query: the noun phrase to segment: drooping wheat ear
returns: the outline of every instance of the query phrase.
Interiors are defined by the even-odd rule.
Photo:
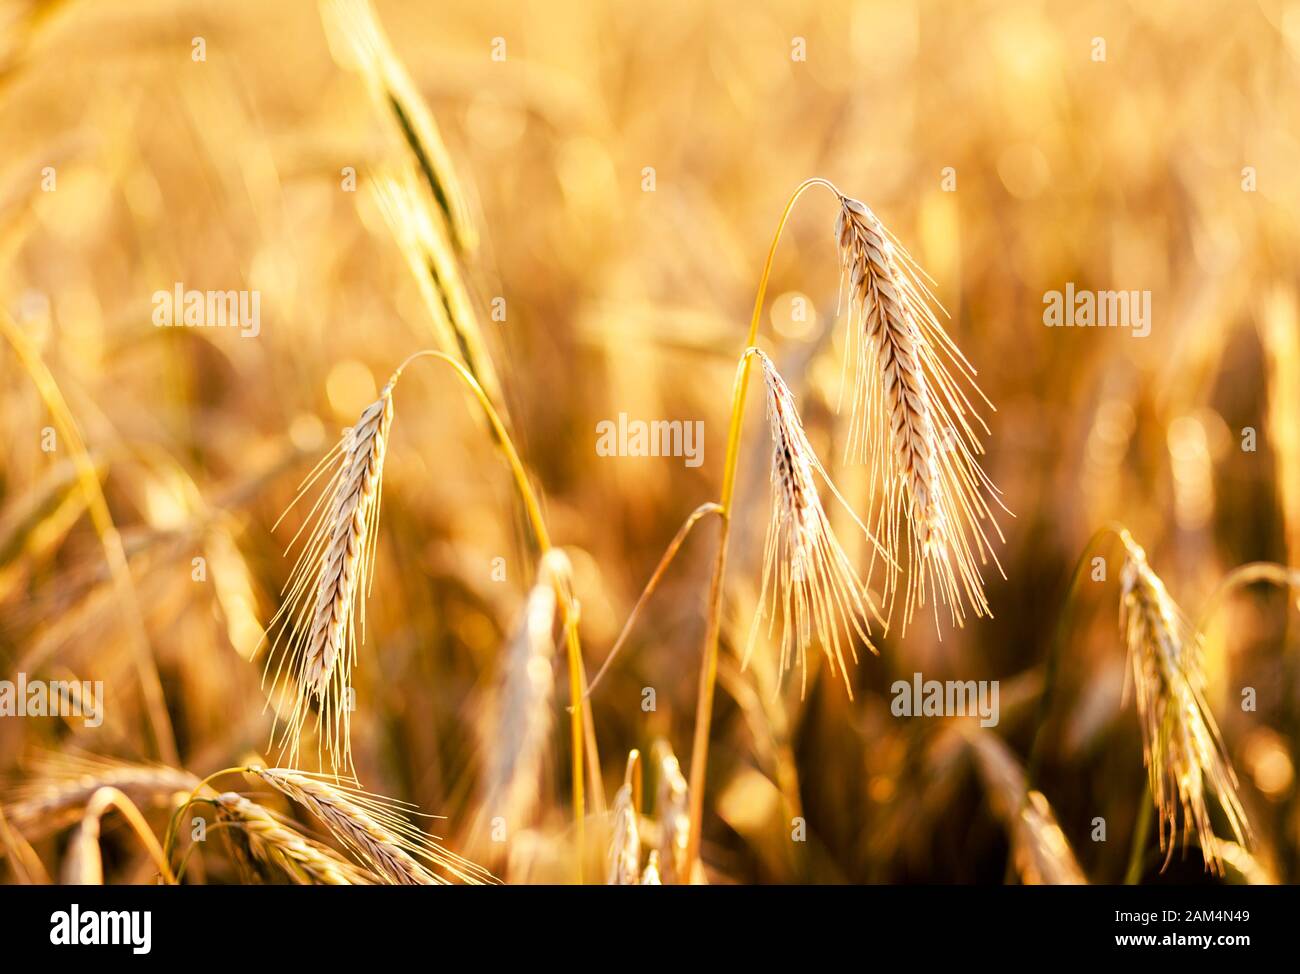
[[[641,847],[637,814],[633,800],[633,785],[625,782],[618,791],[610,811],[611,839],[607,857],[607,876],[606,885],[637,885],[640,878],[640,857]]]
[[[863,202],[843,196],[835,227],[842,268],[842,285],[848,283],[849,329],[845,365],[852,361],[853,385],[847,456],[868,463],[877,528],[894,564],[887,572],[886,602],[891,619],[902,565],[898,556],[905,544],[908,552],[903,614],[904,627],[931,590],[937,622],[939,600],[948,606],[954,625],[964,622],[967,604],[976,616],[990,615],[980,568],[991,558],[997,566],[987,528],[1003,538],[988,499],[1000,504],[997,490],[975,459],[984,452],[976,426],[989,433],[967,394],[966,386],[992,410],[976,383],[974,370],[945,331],[932,308],[937,305],[920,268]]]
[[[1204,650],[1202,640],[1149,565],[1144,551],[1126,530],[1119,531],[1127,553],[1121,574],[1120,628],[1127,646],[1129,669],[1142,728],[1144,757],[1159,823],[1160,849],[1172,857],[1180,809],[1184,847],[1194,828],[1207,870],[1223,871],[1206,797],[1206,785],[1216,796],[1234,838],[1240,845],[1247,845],[1252,833],[1237,792],[1237,779],[1205,696]]]
[[[356,425],[344,431],[340,442],[304,482],[299,497],[331,467],[334,472],[290,546],[306,532],[306,538],[284,591],[284,601],[267,629],[274,636],[266,673],[275,664],[274,686],[286,690],[294,700],[279,744],[290,765],[297,765],[302,732],[315,704],[316,724],[333,768],[351,769],[349,696],[357,644],[356,611],[360,604],[361,638],[364,642],[365,600],[370,586],[380,507],[383,466],[393,415],[392,393],[397,376],[393,375],[376,401],[366,407]]]
[[[366,0],[322,0],[321,11],[332,53],[341,65],[360,74],[378,105],[391,115],[412,155],[445,223],[448,236],[459,252],[473,250],[477,239],[464,195],[433,116],[402,63],[396,56],[370,3]]]
[[[970,724],[964,724],[960,731],[974,754],[976,766],[994,812],[1004,823],[1009,835],[1013,862],[1022,882],[1027,885],[1084,885],[1088,882],[1046,797],[1039,791],[1027,789],[1025,771],[1001,739],[992,733]]]
[[[3,812],[9,824],[27,839],[33,841],[60,830],[79,819],[93,795],[102,788],[112,788],[123,794],[139,807],[181,801],[199,785],[199,779],[185,771],[162,766],[140,765],[99,758],[59,753],[43,757],[31,767],[28,783],[13,793],[3,807]]]
[[[271,769],[251,767],[248,771],[312,813],[348,851],[384,883],[398,885],[432,885],[449,884],[451,880],[426,867],[431,865],[456,880],[475,885],[492,882],[493,878],[486,870],[440,846],[435,838],[410,822],[405,815],[413,810],[409,805],[342,784],[335,779],[284,768]]]
[[[233,792],[225,792],[214,798],[218,821],[229,829],[229,837],[254,863],[294,884],[303,885],[374,885],[378,881],[369,872],[343,858],[326,846],[307,837],[275,813]]]
[[[781,672],[788,670],[797,658],[801,671],[801,689],[806,689],[807,649],[815,634],[835,671],[852,694],[845,650],[857,661],[854,633],[874,654],[876,650],[870,639],[870,615],[884,623],[856,570],[836,538],[822,504],[814,477],[816,471],[865,533],[866,529],[841,497],[811,447],[798,416],[793,396],[767,354],[754,350],[762,363],[773,448],[771,473],[772,509],[765,543],[760,608],[752,626],[744,659],[749,661],[764,613],[769,616],[768,638],[774,628],[778,599],[781,606]]]
[[[541,770],[553,721],[554,673],[554,626],[557,612],[556,579],[570,577],[567,555],[554,548],[543,557],[536,584],[528,596],[522,619],[502,656],[497,689],[480,727],[480,745],[485,756],[482,805],[486,816],[503,818],[511,831],[527,826],[538,802]]]
[[[690,871],[687,859],[689,838],[689,809],[688,786],[677,759],[665,744],[659,750],[659,775],[656,805],[660,836],[658,855],[658,873],[664,885],[686,884],[690,882]]]

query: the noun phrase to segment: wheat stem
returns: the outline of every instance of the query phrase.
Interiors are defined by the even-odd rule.
[[[93,873],[98,877],[94,884],[103,884],[102,863],[99,858],[100,819],[111,808],[116,808],[124,817],[158,868],[165,884],[174,885],[175,879],[161,847],[138,808],[124,793],[111,786],[104,786],[95,792],[86,808],[81,825],[72,839],[66,869],[72,883],[88,884],[87,876]]]
[[[1040,695],[1034,735],[1026,768],[1027,790],[1036,789],[1045,741],[1044,732],[1058,688],[1061,662],[1067,637],[1072,627],[1074,603],[1091,554],[1108,534],[1119,538],[1126,529],[1117,522],[1110,522],[1095,532],[1084,546],[1074,567],[1045,664],[1044,686]]]
[[[584,732],[584,719],[589,720],[590,706],[584,695],[585,677],[577,628],[577,609],[571,592],[557,582],[557,593],[562,609],[568,661],[570,698],[574,705],[570,707],[570,725],[572,773],[572,792],[575,838],[579,854],[575,857],[577,882],[583,883],[583,850],[585,846],[584,748],[589,744]],[[529,519],[536,542],[544,557],[553,547],[537,496],[514,444],[490,398],[464,364],[448,354],[433,349],[412,353],[395,371],[394,380],[415,360],[427,357],[445,362],[461,379],[481,405],[506,457]],[[592,740],[593,775],[598,775],[599,765]]]
[[[761,274],[746,341],[734,383],[719,514],[722,523],[710,589],[707,621],[700,675],[690,767],[690,838],[687,857],[688,868],[693,868],[699,854],[703,812],[704,785],[714,694],[716,687],[723,590],[731,523],[731,514],[752,351],[756,341],[767,289],[776,251],[785,227],[796,203],[806,190],[817,185],[825,186],[839,198],[839,192],[826,180],[815,177],[804,181],[793,192],[786,204],[770,244]]]
[[[1144,786],[1137,817],[1131,840],[1130,854],[1123,881],[1125,885],[1138,885],[1141,878],[1146,846],[1153,820],[1155,804],[1149,781]]]
[[[585,696],[590,697],[623,646],[643,608],[654,592],[693,527],[708,514],[719,514],[723,511],[719,503],[707,502],[698,507],[690,514],[668,546],[626,620],[620,633],[599,670],[589,683]]]
[[[95,466],[89,455],[77,425],[57,382],[34,345],[7,313],[0,312],[0,329],[14,349],[49,411],[58,432],[65,442],[75,466],[77,479],[105,555],[119,608],[125,617],[128,639],[138,673],[148,716],[160,759],[168,765],[179,766],[177,746],[156,663],[148,639],[124,548],[103,493]]]

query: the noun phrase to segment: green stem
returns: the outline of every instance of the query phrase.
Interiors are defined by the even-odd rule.
[[[1144,789],[1133,834],[1129,858],[1124,880],[1124,885],[1137,885],[1142,877],[1144,854],[1153,820],[1153,799],[1149,783]]]
[[[1059,686],[1061,664],[1068,635],[1072,627],[1075,598],[1089,562],[1089,556],[1106,535],[1120,536],[1127,531],[1118,522],[1110,522],[1093,534],[1085,545],[1074,568],[1045,663],[1044,684],[1035,721],[1035,731],[1026,768],[1026,793],[1035,789],[1042,764],[1046,728]]]

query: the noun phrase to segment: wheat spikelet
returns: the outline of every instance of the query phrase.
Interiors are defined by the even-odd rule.
[[[554,674],[553,669],[554,643],[553,629],[557,610],[556,577],[570,577],[566,555],[554,548],[543,559],[535,586],[530,591],[520,624],[502,656],[498,686],[492,704],[480,726],[480,743],[485,756],[481,804],[487,816],[504,818],[511,830],[527,825],[538,803],[541,767],[553,721]]]
[[[657,873],[665,885],[685,884],[690,882],[688,863],[688,851],[690,820],[689,813],[688,785],[678,761],[665,744],[659,751],[659,777],[656,804],[660,836]]]
[[[315,702],[317,707],[316,726],[327,728],[321,736],[333,768],[351,768],[349,696],[357,643],[356,611],[360,603],[361,637],[364,641],[365,595],[369,592],[380,509],[383,465],[393,417],[392,391],[398,376],[392,376],[377,400],[365,408],[355,426],[345,430],[340,442],[303,484],[304,492],[332,466],[335,470],[291,545],[307,530],[307,536],[284,591],[284,600],[267,630],[275,635],[266,671],[275,663],[274,686],[290,690],[294,701],[281,738],[281,751],[292,766],[297,764],[302,732]]]
[[[611,839],[607,857],[607,874],[606,885],[637,885],[640,877],[640,853],[641,849],[637,814],[633,804],[633,785],[629,782],[620,787],[610,811]]]
[[[1002,740],[990,732],[966,724],[961,731],[976,759],[976,766],[989,797],[992,808],[1006,826],[1010,838],[1013,865],[1025,885],[1086,885],[1087,881],[1046,797],[1036,790],[1028,790],[1024,771]]]
[[[899,555],[905,544],[909,555],[903,610],[904,627],[926,598],[927,586],[934,594],[936,621],[940,599],[948,606],[954,625],[963,623],[967,604],[976,616],[990,615],[980,566],[995,558],[985,524],[1002,536],[986,498],[998,493],[975,459],[984,452],[975,425],[989,432],[963,388],[966,384],[992,409],[976,384],[973,369],[943,329],[931,306],[934,301],[920,270],[872,212],[861,202],[844,196],[834,228],[849,296],[849,333],[845,363],[853,362],[852,406],[847,448],[849,457],[868,462],[877,527],[893,566],[887,570],[886,601],[891,619],[902,565]]]
[[[651,885],[664,885],[660,876],[659,861],[659,854],[657,850],[653,850],[648,854],[647,864],[639,880],[640,885],[648,886]]]
[[[1222,866],[1206,797],[1206,785],[1216,795],[1236,843],[1247,846],[1251,831],[1237,792],[1237,779],[1204,694],[1203,643],[1148,562],[1144,551],[1126,530],[1119,533],[1127,552],[1121,574],[1120,628],[1127,646],[1129,669],[1142,728],[1144,758],[1158,815],[1160,848],[1172,857],[1180,809],[1184,845],[1192,830],[1196,831],[1206,868],[1221,872]]]
[[[179,796],[187,796],[199,783],[199,779],[185,771],[162,766],[140,765],[72,754],[51,754],[33,764],[30,783],[15,791],[3,808],[3,813],[11,826],[29,840],[36,840],[59,830],[80,818],[93,795],[102,788],[112,788],[126,796],[134,805],[143,806],[173,801]]]
[[[397,885],[438,885],[450,883],[448,879],[426,867],[426,863],[465,883],[480,884],[493,881],[491,875],[480,867],[442,848],[434,838],[410,822],[403,814],[410,806],[339,783],[334,779],[285,768],[271,769],[252,767],[248,771],[312,813],[361,862],[386,883]]]
[[[226,792],[214,798],[218,820],[230,829],[234,841],[239,842],[252,861],[286,877],[291,883],[303,885],[373,885],[377,880],[366,871],[337,855],[334,851],[304,835],[271,811],[233,792]]]
[[[835,672],[841,676],[851,696],[845,647],[857,662],[853,633],[874,653],[868,615],[881,619],[859,576],[835,536],[820,499],[813,474],[818,473],[838,499],[844,503],[812,449],[801,424],[792,394],[769,358],[763,352],[756,352],[762,363],[767,399],[767,411],[773,444],[771,476],[772,510],[766,537],[759,613],[754,620],[745,654],[747,663],[764,613],[769,615],[769,638],[775,622],[777,600],[781,605],[781,672],[789,669],[797,658],[801,671],[802,688],[806,688],[806,654],[814,631]]]

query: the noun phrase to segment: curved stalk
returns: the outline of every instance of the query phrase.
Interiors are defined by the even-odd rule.
[[[576,876],[579,884],[583,883],[583,861],[585,853],[585,805],[584,750],[591,747],[593,782],[599,783],[599,764],[593,737],[584,734],[584,718],[590,726],[590,705],[584,694],[585,683],[577,625],[577,605],[569,588],[557,579],[555,585],[556,594],[562,608],[567,650],[570,700],[575,703],[570,709],[570,742],[572,754],[572,793],[576,849]],[[480,403],[510,467],[539,549],[544,556],[553,547],[537,496],[513,442],[490,398],[466,366],[454,357],[436,350],[424,350],[411,354],[395,371],[391,381],[395,381],[412,362],[425,357],[440,360],[452,368]]]
[[[739,448],[751,361],[751,351],[757,339],[761,315],[776,251],[784,229],[796,203],[806,190],[814,186],[824,186],[838,197],[842,195],[830,181],[815,177],[806,180],[797,187],[787,202],[770,244],[759,282],[745,346],[734,384],[719,514],[722,521],[721,530],[711,583],[690,765],[690,833],[686,860],[692,870],[699,856],[708,747],[717,674],[722,602]]]
[[[1278,587],[1287,588],[1300,592],[1300,570],[1269,562],[1253,562],[1236,567],[1227,573],[1205,601],[1195,631],[1204,632],[1206,624],[1221,602],[1235,589],[1261,581],[1266,581]]]
[[[590,682],[585,697],[590,697],[623,646],[643,608],[650,598],[691,530],[701,519],[710,514],[723,512],[721,506],[712,502],[707,502],[698,507],[690,514],[668,546],[625,622],[620,633],[599,670]]]
[[[107,786],[98,789],[92,796],[84,812],[82,830],[88,821],[94,821],[96,826],[89,838],[98,846],[99,838],[98,822],[110,808],[117,808],[137,836],[158,869],[165,885],[174,885],[176,880],[161,847],[138,808],[125,794],[116,788]]]

